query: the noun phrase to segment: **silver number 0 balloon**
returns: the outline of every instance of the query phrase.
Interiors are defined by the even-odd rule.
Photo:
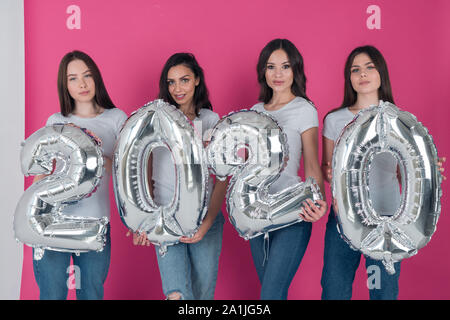
[[[343,239],[347,241],[351,247],[374,259],[382,261],[389,273],[395,273],[394,263],[415,254],[430,241],[432,235],[435,231],[441,209],[440,200],[442,192],[440,186],[442,178],[437,166],[437,151],[432,139],[427,130],[412,114],[398,109],[395,105],[381,101],[379,106],[371,107],[362,111],[344,128],[334,148],[332,169],[333,173],[332,190],[338,221],[339,230]],[[369,174],[374,156],[382,152],[387,152],[396,159],[402,176],[402,184],[401,204],[392,216],[381,216],[374,208],[370,199]]]
[[[61,210],[68,204],[76,202],[88,196],[94,192],[103,174],[103,157],[99,141],[78,127],[70,124],[56,124],[41,129],[32,134],[25,142],[21,151],[21,158],[22,172],[26,175],[50,174],[53,168],[53,160],[58,159],[63,164],[61,169],[30,186],[25,192],[19,201],[14,216],[14,228],[16,239],[28,245],[36,248],[40,255],[35,255],[36,259],[42,258],[43,249],[68,252],[85,252],[90,250],[101,251],[105,243],[106,226],[109,220],[105,217],[101,219],[70,216],[62,214]]]
[[[183,113],[175,107],[161,100],[156,100],[147,104],[132,114],[123,127],[115,148],[113,169],[114,187],[118,209],[123,223],[133,231],[146,231],[148,240],[159,246],[162,254],[167,250],[167,246],[177,243],[181,236],[192,236],[198,228],[206,213],[208,170],[201,135],[196,132],[194,128]],[[160,205],[156,204],[150,194],[148,176],[148,162],[151,152],[158,147],[167,148],[171,153],[175,166],[175,193],[171,202],[167,205]]]
[[[310,177],[305,181],[293,185],[274,194],[269,194],[268,190],[270,186],[278,177],[286,165],[288,160],[287,137],[274,119],[267,114],[251,110],[245,110],[233,113],[221,119],[213,129],[207,150],[208,160],[211,169],[220,180],[232,175],[227,194],[227,209],[232,223],[241,237],[248,239],[302,221],[299,215],[302,206],[302,202],[309,198],[313,200],[322,199],[319,188],[314,179]],[[244,149],[248,150],[248,159],[238,158],[238,151]]]

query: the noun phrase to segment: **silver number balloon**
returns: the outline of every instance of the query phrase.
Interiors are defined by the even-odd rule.
[[[57,160],[59,168],[54,173],[35,183],[27,189],[20,199],[16,208],[14,219],[14,228],[16,239],[34,248],[43,255],[43,249],[67,252],[86,252],[90,250],[101,251],[105,243],[106,226],[109,220],[105,217],[101,219],[63,215],[61,211],[67,205],[78,201],[91,195],[95,190],[103,174],[103,155],[98,141],[82,129],[71,124],[56,124],[42,128],[31,135],[25,142],[21,151],[21,160],[22,172],[27,175],[51,174],[53,167],[53,160]]]
[[[232,223],[242,238],[248,239],[302,221],[299,215],[303,202],[307,199],[317,200],[322,198],[319,188],[313,178],[309,177],[306,181],[295,184],[274,194],[268,192],[270,186],[277,179],[287,163],[288,157],[288,150],[287,137],[274,119],[267,114],[251,110],[245,110],[233,113],[221,119],[213,129],[207,150],[208,160],[211,169],[220,180],[232,175],[227,194],[227,209]],[[238,156],[238,151],[245,149],[249,151],[247,159]]]
[[[359,250],[365,255],[377,260],[381,260],[389,274],[395,273],[393,263],[414,255],[429,242],[435,230],[441,208],[440,201],[442,192],[440,186],[442,178],[437,166],[437,151],[432,139],[427,130],[412,114],[400,110],[393,104],[380,101],[379,106],[373,106],[362,111],[344,128],[334,148],[332,168],[333,172],[332,190],[340,234],[354,250]],[[402,177],[402,184],[401,204],[392,216],[382,216],[374,208],[370,199],[369,174],[374,156],[383,152],[391,154],[397,161]]]
[[[123,222],[132,231],[147,232],[148,239],[153,243],[160,246],[160,253],[164,253],[169,245],[176,244],[181,236],[192,236],[198,228],[206,213],[208,171],[201,135],[197,133],[192,125],[183,113],[175,107],[161,100],[156,100],[147,104],[131,115],[122,129],[114,153],[113,175],[116,200],[120,215]],[[159,147],[163,147],[169,150],[174,161],[176,181],[174,197],[168,205],[159,205],[154,202],[149,191],[149,183],[147,174],[149,157],[153,150]]]

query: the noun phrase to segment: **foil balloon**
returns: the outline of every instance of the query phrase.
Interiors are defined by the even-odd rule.
[[[185,115],[175,107],[161,100],[156,100],[147,104],[131,115],[122,129],[114,151],[113,168],[113,180],[117,206],[123,223],[134,232],[146,232],[148,240],[160,247],[160,253],[164,254],[168,246],[179,242],[181,236],[191,237],[197,230],[206,214],[208,193],[207,184],[209,174],[201,135],[196,132],[193,126]],[[149,158],[153,150],[159,147],[167,148],[171,153],[175,168],[175,175],[176,179],[174,196],[169,204],[165,205],[156,204],[150,193],[148,173]]]
[[[332,183],[332,190],[339,231],[343,239],[353,248],[374,259],[382,261],[388,273],[395,274],[394,263],[414,255],[429,242],[435,230],[441,209],[440,200],[442,193],[440,185],[442,180],[437,164],[437,151],[432,138],[425,127],[410,113],[400,110],[393,104],[381,101],[379,106],[373,106],[363,110],[343,129],[336,143],[333,154],[332,167],[333,176]],[[393,208],[392,215],[382,215],[375,209],[371,199],[371,191],[369,187],[369,177],[374,157],[381,153],[387,153],[396,159],[401,176],[401,203],[397,209]]]
[[[20,199],[16,207],[14,218],[14,229],[16,240],[35,248],[35,259],[42,258],[45,249],[66,252],[73,252],[78,253],[92,250],[101,251],[105,245],[108,219],[105,217],[100,219],[65,215],[61,210],[66,206],[89,196],[95,191],[103,173],[103,157],[99,141],[83,129],[71,124],[56,124],[39,129],[24,142],[21,152],[21,164],[22,172],[26,175],[39,175],[44,174],[48,176],[29,187]],[[57,163],[55,171],[52,175],[54,159]]]
[[[288,150],[287,137],[274,119],[270,115],[251,110],[243,110],[229,115],[221,119],[212,130],[209,144],[207,148],[208,162],[216,177],[222,180],[229,176],[233,176],[230,181],[227,193],[227,209],[231,222],[242,238],[249,239],[302,221],[300,214],[303,201],[309,198],[314,201],[322,198],[319,188],[314,179],[310,177],[276,193],[270,194],[269,187],[275,182],[286,165],[288,160]],[[240,157],[238,153],[247,149],[248,157]]]

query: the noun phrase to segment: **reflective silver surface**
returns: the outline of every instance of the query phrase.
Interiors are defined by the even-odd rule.
[[[145,105],[130,116],[122,129],[114,151],[113,170],[114,189],[119,213],[124,224],[134,232],[146,232],[149,240],[153,243],[160,246],[160,252],[164,253],[168,245],[176,244],[181,236],[192,236],[200,225],[207,211],[207,183],[209,174],[201,134],[197,133],[187,117],[175,107],[161,100],[155,100]],[[174,162],[176,179],[174,196],[170,204],[161,206],[155,203],[150,194],[148,176],[148,162],[151,152],[158,147],[166,148],[171,152]]]
[[[21,162],[22,172],[26,175],[33,175],[50,174],[53,168],[53,160],[57,160],[58,164],[54,173],[35,183],[28,188],[18,202],[14,217],[14,229],[17,240],[35,248],[42,253],[41,249],[71,252],[85,252],[91,250],[101,251],[105,243],[108,219],[105,217],[101,219],[70,216],[61,213],[63,207],[89,196],[94,192],[103,174],[103,157],[99,141],[82,129],[71,124],[56,124],[41,129],[32,134],[25,142],[21,151]]]
[[[241,237],[248,239],[302,221],[300,215],[302,204],[308,198],[314,200],[322,198],[319,188],[312,177],[307,178],[305,182],[300,182],[273,194],[268,193],[270,185],[275,182],[286,165],[288,160],[288,149],[287,138],[276,121],[268,114],[250,110],[243,110],[231,114],[221,119],[214,128],[211,134],[211,141],[207,148],[208,162],[216,177],[222,180],[229,176],[233,176],[230,182],[227,193],[227,210],[231,221]],[[248,159],[237,155],[247,149]]]
[[[381,260],[390,274],[396,273],[392,264],[414,255],[429,242],[435,230],[441,209],[440,199],[442,194],[441,185],[442,178],[437,165],[438,158],[437,151],[432,138],[428,131],[411,113],[399,110],[394,104],[380,101],[379,106],[370,107],[359,112],[355,118],[345,127],[335,145],[332,166],[333,173],[332,190],[339,229],[342,237],[353,248],[374,259]],[[397,160],[401,175],[401,204],[392,216],[383,216],[375,211],[370,200],[369,175],[373,156],[382,152],[388,152]]]

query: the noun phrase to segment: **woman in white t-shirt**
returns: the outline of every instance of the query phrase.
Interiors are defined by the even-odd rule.
[[[209,192],[210,196],[207,213],[198,230],[192,238],[182,237],[179,243],[168,247],[166,253],[162,256],[157,249],[156,251],[164,295],[169,299],[173,300],[186,299],[213,300],[218,270],[219,257],[221,252],[224,218],[220,211],[226,191],[227,181],[216,180],[215,184],[210,176],[208,183]],[[213,112],[209,99],[203,71],[193,55],[189,53],[176,53],[169,58],[162,71],[159,85],[160,89],[159,98],[175,106],[180,110],[193,122],[195,127],[199,128],[201,124],[203,138],[207,137],[206,131],[212,128],[219,119],[218,114]],[[153,184],[151,193],[156,203],[165,204],[170,202],[174,193],[175,170],[168,149],[158,148],[151,153],[151,175]],[[139,245],[150,245],[144,233],[140,235],[134,235],[134,244]]]
[[[298,173],[302,156],[304,165],[305,177],[313,176],[321,189],[325,189],[318,159],[318,123],[317,110],[306,95],[306,79],[303,66],[303,59],[297,48],[287,39],[276,39],[271,41],[265,46],[260,54],[257,69],[260,90],[259,103],[253,106],[252,110],[263,111],[273,116],[286,134],[289,148],[289,159],[286,167],[282,172],[279,178],[269,187],[269,193],[278,192],[300,181]],[[261,285],[261,299],[287,299],[288,289],[305,253],[311,235],[312,223],[320,219],[325,213],[327,209],[326,201],[318,200],[319,208],[309,199],[304,205],[301,215],[303,221],[269,233],[269,239],[265,240],[263,234],[250,240],[251,251]],[[322,190],[324,200],[326,195]]]
[[[105,88],[99,69],[93,60],[85,53],[78,51],[74,51],[66,54],[62,59],[59,66],[57,85],[60,103],[60,112],[51,115],[48,119],[46,125],[51,125],[57,123],[72,123],[90,131],[102,141],[102,149],[105,160],[105,171],[96,191],[91,196],[64,208],[61,213],[74,216],[101,218],[106,216],[110,221],[109,183],[112,170],[112,158],[114,145],[123,124],[127,120],[127,115],[113,104]],[[40,290],[40,299],[66,300],[68,289],[68,276],[71,257],[76,268],[76,291],[77,299],[103,299],[103,286],[109,269],[111,248],[110,233],[110,225],[108,223],[105,248],[100,252],[93,251],[77,254],[46,250],[41,260],[33,260],[35,278]],[[43,179],[46,175],[37,175],[33,182]]]
[[[329,112],[324,119],[323,138],[322,169],[326,180],[330,183],[332,178],[331,173],[331,164],[334,145],[344,127],[352,120],[359,111],[372,105],[378,105],[380,100],[394,103],[386,62],[379,50],[372,46],[362,46],[354,49],[347,58],[344,70],[345,81],[344,90],[344,100],[340,107]],[[351,299],[353,282],[356,271],[360,263],[361,253],[353,250],[339,235],[334,211],[331,207],[325,235],[324,262],[321,282],[322,286],[322,299]],[[392,157],[385,153],[375,156],[370,174],[371,199],[374,207],[381,215],[391,215],[400,206],[400,192],[397,161]],[[395,275],[388,275],[381,261],[366,257],[366,267],[369,274],[374,272],[370,270],[376,270],[379,277],[377,284],[369,286],[370,299],[377,300],[385,299],[392,300],[397,299],[399,289],[398,284],[400,273],[400,262],[395,263]],[[439,161],[438,165],[442,166],[444,158]]]

